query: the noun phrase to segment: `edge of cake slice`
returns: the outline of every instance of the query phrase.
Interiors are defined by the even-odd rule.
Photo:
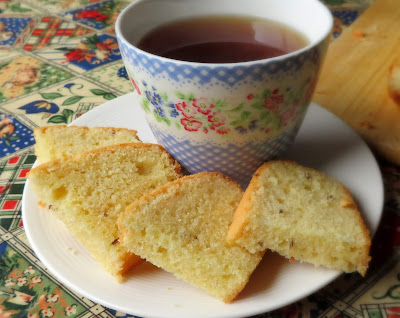
[[[234,219],[227,236],[228,241],[239,245],[253,252],[261,251],[267,249],[277,252],[287,258],[323,266],[347,272],[359,271],[364,276],[370,259],[369,252],[371,242],[368,230],[365,225],[355,202],[347,188],[338,181],[314,169],[301,166],[293,161],[276,160],[267,162],[256,171],[236,211]]]
[[[39,163],[75,155],[93,149],[103,147],[115,144],[119,144],[135,142],[141,142],[137,136],[137,131],[123,128],[105,127],[68,126],[64,125],[39,127],[34,129],[35,145],[35,154]]]
[[[130,251],[139,255],[155,265],[173,274],[178,278],[202,289],[225,302],[231,302],[247,283],[251,274],[262,258],[263,252],[250,253],[244,248],[227,244],[226,237],[229,227],[233,219],[233,215],[243,193],[239,185],[220,173],[203,173],[187,176],[172,182],[144,196],[127,208],[125,213],[119,217],[119,227],[122,234],[121,239],[122,244]]]

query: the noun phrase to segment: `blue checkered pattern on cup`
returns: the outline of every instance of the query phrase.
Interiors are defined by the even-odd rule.
[[[297,126],[279,137],[268,142],[262,143],[251,142],[241,146],[230,143],[225,147],[221,147],[210,143],[200,144],[193,144],[188,140],[179,141],[171,135],[159,130],[154,124],[150,126],[156,138],[175,159],[191,173],[197,173],[205,171],[212,172],[220,172],[229,176],[244,187],[247,185],[256,169],[261,166],[264,162],[282,154],[293,141],[300,126]]]
[[[163,60],[157,57],[152,57],[130,47],[122,41],[120,41],[120,50],[125,60],[130,62],[134,67],[138,68],[142,71],[149,72],[152,77],[163,74],[172,80],[178,82],[182,80],[192,80],[199,84],[206,84],[214,80],[217,80],[231,86],[233,86],[244,79],[255,81],[261,81],[265,75],[273,75],[283,71],[288,72],[295,72],[301,67],[305,60],[310,60],[318,64],[319,62],[319,52],[317,48],[302,53],[288,60],[282,60],[272,61],[268,63],[263,62],[257,63],[251,66],[243,66],[235,65],[235,67],[225,66],[212,66],[201,64],[187,64],[189,63],[181,64],[173,61]]]

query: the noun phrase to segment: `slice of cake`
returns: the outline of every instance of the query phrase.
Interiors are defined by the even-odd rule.
[[[159,145],[139,143],[131,143],[110,146],[96,149],[67,158],[48,162],[38,166],[30,171],[28,175],[30,185],[41,201],[49,205],[52,211],[80,241],[106,270],[121,280],[122,276],[141,259],[120,244],[117,223],[118,216],[126,207],[144,194],[180,177],[180,167],[166,151]]]
[[[311,263],[317,266],[321,265],[347,272],[359,271],[364,276],[370,259],[369,254],[370,243],[369,232],[364,224],[356,205],[349,191],[339,182],[313,169],[304,167],[290,161],[271,161],[260,167],[254,175],[236,211],[235,216],[227,237],[229,242],[238,244],[253,253],[267,249],[271,249],[288,258]]]
[[[128,207],[126,211],[119,219],[119,225],[122,235],[120,241],[130,251],[139,255],[155,265],[173,274],[178,278],[205,290],[210,294],[226,302],[231,302],[247,283],[251,274],[261,259],[264,252],[251,253],[242,247],[229,245],[226,240],[228,229],[233,219],[234,212],[243,193],[239,186],[229,178],[219,173],[201,173],[184,177],[166,185],[143,197]]]
[[[90,127],[57,125],[57,126],[40,127],[34,129],[34,135],[36,143],[35,148],[35,154],[39,163],[43,163],[52,160],[75,155],[89,150],[106,146],[117,144],[136,142],[141,142],[138,138],[136,130],[130,130],[122,128],[104,127]]]

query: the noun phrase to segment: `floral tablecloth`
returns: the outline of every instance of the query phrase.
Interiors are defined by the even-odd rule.
[[[131,92],[131,85],[122,62],[114,32],[114,23],[118,14],[129,0],[0,0],[0,257],[0,318],[7,317],[134,317],[99,305],[81,296],[57,281],[46,269],[32,250],[26,237],[21,219],[21,199],[27,173],[35,162],[33,128],[45,125],[67,124],[97,106],[118,96]],[[257,317],[384,317],[400,317],[400,234],[400,168],[378,158],[384,177],[386,196],[383,220],[373,242],[370,268],[365,279],[357,274],[343,275],[328,286],[301,301],[275,311]],[[341,31],[354,21],[358,16],[374,0],[325,0],[335,18],[334,37],[340,36]]]

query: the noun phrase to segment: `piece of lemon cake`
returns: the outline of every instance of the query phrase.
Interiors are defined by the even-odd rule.
[[[75,155],[89,150],[106,146],[117,144],[136,142],[141,142],[137,136],[137,131],[123,128],[105,127],[92,127],[76,126],[56,125],[36,128],[34,129],[35,145],[35,153],[38,163],[43,163],[52,160]]]
[[[121,214],[118,222],[121,233],[121,243],[133,252],[166,271],[173,273],[176,277],[205,290],[210,294],[226,302],[231,302],[247,283],[251,274],[261,260],[263,252],[250,253],[242,247],[229,245],[226,240],[227,231],[233,219],[233,215],[243,193],[238,184],[220,173],[200,173],[195,175],[187,176],[172,182],[144,196],[127,208],[125,213]]]
[[[140,261],[139,257],[130,252],[120,244],[117,223],[118,216],[126,207],[144,194],[176,179],[181,177],[179,165],[160,145],[140,143],[129,143],[99,148],[70,157],[48,162],[38,166],[30,171],[28,175],[30,185],[36,194],[40,201],[50,205],[52,211],[80,241],[106,270],[121,280],[123,275],[134,265]]]
[[[227,238],[230,243],[235,243],[247,249],[252,253],[269,249],[289,258],[348,272],[358,271],[365,276],[369,261],[370,237],[350,192],[339,182],[316,170],[301,166],[294,162],[277,160],[266,163],[256,171],[236,211],[233,222],[229,230]]]

